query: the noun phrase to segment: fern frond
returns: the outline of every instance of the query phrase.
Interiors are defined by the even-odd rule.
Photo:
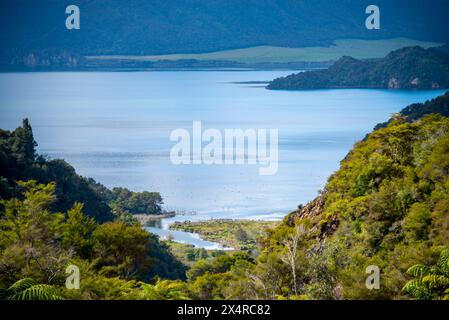
[[[9,297],[10,300],[62,300],[57,291],[53,286],[45,284],[38,284],[27,288],[26,289],[15,294]]]
[[[34,279],[30,278],[25,278],[20,280],[19,280],[12,285],[7,289],[7,294],[10,296],[18,293],[27,289],[32,286],[37,284],[37,283]]]
[[[442,250],[442,251],[440,255],[440,260],[439,258],[438,266],[443,273],[449,276],[449,247]]]
[[[423,284],[421,280],[417,280],[416,279],[408,281],[402,289],[402,290],[410,295],[414,298],[417,299],[423,299],[425,300],[432,299],[432,295],[429,291],[427,287]]]
[[[407,274],[412,276],[415,277],[421,278],[429,274],[431,270],[430,269],[430,268],[424,265],[418,264],[409,268],[406,272]]]
[[[443,288],[449,287],[449,278],[448,278],[443,275],[437,275],[431,274],[433,275],[428,275],[424,277],[423,276],[422,282],[430,288],[432,289]]]

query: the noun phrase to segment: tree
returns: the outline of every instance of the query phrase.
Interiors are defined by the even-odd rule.
[[[150,281],[156,276],[172,279],[185,279],[185,266],[173,257],[166,245],[160,242],[156,236],[149,233],[138,225],[127,225],[120,221],[103,223],[97,227],[92,234],[93,252],[96,267],[102,275],[109,276],[119,276],[128,279],[133,279],[145,281]]]
[[[34,162],[36,158],[36,154],[35,149],[37,145],[34,139],[32,129],[29,123],[28,119],[24,119],[22,123],[22,127],[16,129],[11,136],[11,150],[16,159],[18,164],[23,167],[26,167],[30,165]]]
[[[62,222],[65,216],[60,213],[52,213],[49,208],[54,199],[55,184],[39,185],[35,181],[19,182],[19,184],[24,190],[24,200],[14,198],[0,202],[4,207],[0,221],[0,257],[1,261],[0,268],[0,274],[6,282],[12,282],[24,277],[32,277],[42,282],[51,283],[62,276],[61,265],[68,257],[68,253],[59,247],[58,242],[62,235]]]
[[[235,233],[236,238],[239,242],[243,242],[244,243],[248,241],[248,236],[247,232],[240,227],[238,227]]]
[[[284,253],[281,258],[283,262],[289,266],[291,270],[293,280],[293,290],[296,297],[298,295],[297,278],[297,267],[298,249],[298,245],[300,241],[304,236],[305,232],[305,227],[301,224],[295,228],[292,234],[286,239],[283,242],[285,249]]]
[[[76,254],[81,255],[79,256],[87,257],[92,244],[90,240],[91,235],[96,226],[94,219],[86,216],[82,213],[83,205],[80,203],[75,203],[72,209],[67,212],[67,216],[64,222],[63,227],[62,239],[61,243],[63,247],[70,250],[74,250]]]
[[[125,188],[113,188],[113,198],[110,202],[113,207],[117,207],[119,210],[128,212],[132,214],[161,214],[162,210],[161,206],[163,202],[162,198],[158,192],[150,192],[146,191],[142,192],[133,192]]]
[[[138,226],[128,226],[119,221],[115,221],[102,224],[96,228],[92,236],[94,254],[97,258],[97,265],[103,274],[110,276],[121,276],[130,278],[150,263],[147,258],[146,254],[148,249],[149,239],[149,233]]]
[[[446,247],[441,251],[439,260],[435,266],[428,266],[420,264],[414,265],[407,270],[407,274],[414,277],[415,279],[408,281],[402,289],[416,299],[424,300],[435,299],[440,299],[449,300],[449,247]]]

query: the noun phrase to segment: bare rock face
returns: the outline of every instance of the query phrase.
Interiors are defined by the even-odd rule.
[[[305,206],[301,205],[297,207],[299,208],[285,217],[284,222],[289,226],[293,226],[298,223],[300,223],[300,220],[317,216],[321,213],[324,205],[323,200],[321,196],[319,196]]]
[[[312,224],[310,231],[317,234],[317,239],[322,239],[333,234],[337,230],[339,223],[337,216],[333,215],[325,219],[323,214],[324,210],[325,201],[323,195],[316,198],[305,206],[298,207],[298,209],[287,216],[285,221],[287,225],[292,226],[300,224],[302,220],[306,219],[310,221]]]
[[[321,195],[310,202],[304,207],[300,210],[298,212],[294,220],[298,220],[302,219],[315,217],[319,215],[323,212],[324,205],[324,201]]]
[[[71,69],[76,68],[80,66],[84,63],[84,58],[75,54],[66,51],[60,50],[44,50],[42,51],[32,52],[25,54],[19,54],[15,56],[11,59],[10,64],[12,66],[20,67],[26,69],[50,69],[54,68],[61,69]]]
[[[388,83],[388,88],[391,89],[399,89],[400,87],[399,82],[397,78],[390,78],[389,82]]]
[[[415,86],[418,86],[420,83],[420,79],[416,77],[416,78],[413,79],[410,83]]]

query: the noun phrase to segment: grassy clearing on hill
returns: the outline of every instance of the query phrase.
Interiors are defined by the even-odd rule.
[[[378,58],[386,56],[390,52],[404,47],[413,46],[420,46],[424,48],[437,47],[443,45],[442,43],[428,42],[405,38],[392,38],[394,39],[380,40],[342,39],[334,41],[334,45],[327,47],[313,47],[293,48],[269,46],[260,46],[241,49],[227,50],[207,53],[191,54],[175,54],[143,56],[90,56],[89,59],[125,60],[148,61],[168,60],[172,61],[186,59],[207,60],[222,60],[239,62],[244,63],[282,63],[302,61],[303,62],[323,62],[336,60],[345,55],[359,59]]]

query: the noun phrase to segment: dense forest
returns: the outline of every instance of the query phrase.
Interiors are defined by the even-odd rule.
[[[118,0],[97,1],[79,0],[75,3],[81,11],[81,29],[70,33],[65,28],[65,11],[67,3],[56,0],[27,1],[23,0],[9,0],[0,2],[0,29],[15,32],[1,32],[0,37],[2,48],[16,54],[49,49],[65,50],[82,55],[129,54],[137,55],[217,51],[227,49],[266,45],[288,47],[327,46],[337,39],[347,38],[370,39],[384,39],[398,37],[406,37],[426,41],[445,42],[449,41],[446,30],[447,4],[446,0],[433,0],[432,5],[424,6],[420,0],[379,0],[375,3],[382,9],[382,28],[373,32],[365,28],[365,8],[373,3],[367,0],[357,1],[336,0],[331,2],[324,0],[267,0],[263,1],[247,0],[223,0],[209,1],[187,0],[129,0],[125,2]]]
[[[418,103],[412,104],[406,107],[393,117],[387,122],[377,124],[374,129],[375,130],[385,127],[394,120],[399,117],[408,122],[413,122],[421,118],[425,115],[434,114],[439,114],[445,117],[449,117],[449,91],[443,95],[430,100],[423,103]]]
[[[269,83],[267,89],[296,90],[342,88],[368,88],[391,89],[436,89],[449,87],[449,56],[440,50],[426,49],[419,47],[409,47],[393,51],[384,58],[380,59],[358,60],[351,57],[343,57],[330,67],[324,70],[309,71],[290,75],[286,77],[278,78]]]
[[[425,103],[410,106],[356,144],[341,163],[340,169],[333,174],[317,198],[287,215],[283,221],[258,239],[257,250],[228,253],[204,254],[188,268],[175,259],[166,245],[144,230],[129,216],[117,215],[107,199],[112,196],[119,211],[128,209],[141,197],[129,195],[126,189],[111,190],[75,175],[69,175],[67,179],[49,175],[51,162],[36,156],[31,127],[27,121],[13,132],[2,131],[1,149],[2,173],[0,224],[0,297],[7,299],[405,299],[449,299],[449,146],[449,118],[445,117],[449,101],[449,92],[445,95]],[[65,268],[71,264],[79,267],[82,275],[79,291],[65,288]],[[368,290],[365,284],[366,266],[375,265],[381,270],[379,290]],[[88,213],[82,201],[90,201],[90,207],[99,204],[109,207],[111,218]],[[73,189],[61,189],[58,184],[70,182],[83,181],[84,198],[76,198]]]

